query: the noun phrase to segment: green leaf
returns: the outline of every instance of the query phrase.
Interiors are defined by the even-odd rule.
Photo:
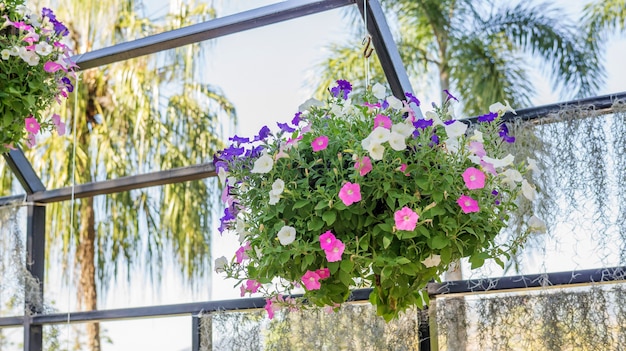
[[[444,248],[450,244],[450,240],[446,237],[442,235],[438,235],[436,236],[431,238],[430,242],[430,246],[434,249],[442,249]]]
[[[347,272],[347,273],[351,272],[354,267],[354,263],[349,259],[344,259],[346,260],[342,260],[340,265],[341,271]]]
[[[335,222],[337,215],[338,214],[334,211],[327,211],[323,213],[322,218],[326,223],[329,227],[331,225]]]
[[[318,203],[314,208],[315,210],[319,210],[328,207],[328,202],[324,200],[323,200],[319,202]]]
[[[307,224],[308,229],[311,231],[319,231],[324,225],[324,221],[318,217],[313,217],[311,218],[310,218]]]
[[[386,235],[384,236],[383,237],[383,248],[386,249],[389,247],[392,241],[392,237]]]
[[[328,263],[328,267],[329,269],[331,274],[335,274],[339,269],[340,265],[340,262],[330,262]]]
[[[396,259],[396,263],[400,265],[404,265],[412,262],[411,261],[405,257],[400,257]]]
[[[298,209],[304,207],[310,203],[309,200],[299,200],[295,202],[295,204],[291,207],[294,209]]]

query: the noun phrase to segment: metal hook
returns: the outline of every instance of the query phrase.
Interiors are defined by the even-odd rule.
[[[369,35],[368,35],[363,39],[362,43],[364,46],[363,54],[365,58],[369,58],[372,54],[374,50],[374,49],[372,46],[372,37]]]

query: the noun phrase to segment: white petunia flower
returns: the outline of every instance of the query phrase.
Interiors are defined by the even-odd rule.
[[[444,143],[446,147],[446,151],[449,153],[457,153],[459,149],[459,142],[457,138],[449,138],[445,140]]]
[[[0,55],[3,60],[8,60],[10,58],[11,54],[9,50],[8,49],[4,49],[0,51]]]
[[[474,155],[470,155],[466,157],[471,161],[471,162],[475,164],[480,165],[481,157]]]
[[[534,215],[529,218],[529,219],[527,224],[530,231],[537,234],[543,234],[547,232],[547,227],[544,221]]]
[[[535,200],[536,195],[536,191],[534,187],[525,179],[522,182],[522,193],[528,200],[533,201]]]
[[[390,107],[391,107],[396,110],[400,110],[403,109],[404,105],[403,105],[402,101],[395,97],[396,96],[390,95],[392,96],[388,96],[387,99],[386,99]]]
[[[279,195],[283,193],[285,184],[283,180],[279,178],[275,180],[272,185],[272,189],[271,193],[276,194],[274,195]]]
[[[288,245],[294,242],[295,240],[296,232],[295,228],[294,228],[290,226],[283,226],[278,233],[277,236],[279,240],[282,245]]]
[[[483,161],[493,165],[494,168],[500,168],[508,166],[513,163],[514,159],[514,155],[508,154],[507,156],[501,159],[496,159],[486,156],[483,157]]]
[[[527,165],[527,170],[528,170],[532,171],[535,175],[539,175],[541,171],[540,170],[537,164],[537,161],[529,157],[527,157],[528,167]]]
[[[513,113],[514,114],[516,114],[515,110],[512,108],[507,100],[505,100],[505,102],[506,106],[499,102],[497,102],[489,106],[489,111],[493,113],[501,113],[503,114],[509,111]]]
[[[465,123],[456,120],[452,123],[444,126],[446,133],[449,138],[457,138],[465,134],[466,131],[468,127]]]
[[[435,112],[431,111],[427,111],[426,113],[425,111],[425,119],[428,120],[432,120],[433,122],[433,126],[442,125],[443,125],[443,123],[439,117]]]
[[[49,44],[45,42],[41,42],[35,45],[35,49],[36,53],[42,56],[46,56],[52,53],[53,47]]]
[[[240,244],[242,244],[250,233],[250,232],[247,231],[245,227],[245,223],[242,219],[238,218],[237,217],[235,231],[236,231],[239,237],[238,238]]]
[[[272,157],[266,154],[264,154],[255,161],[254,164],[253,168],[250,173],[258,173],[263,174],[267,173],[271,171],[273,167],[273,161]]]
[[[372,88],[372,92],[375,97],[380,100],[382,100],[385,98],[386,94],[386,87],[379,83],[376,83]]]
[[[229,174],[224,168],[220,167],[217,175],[220,183],[223,186],[225,186],[226,180]],[[233,182],[232,184],[234,184]]]
[[[415,130],[415,128],[411,122],[407,120],[407,122],[403,122],[395,124],[392,125],[391,131],[399,134],[405,137],[405,138],[411,136],[412,134]]]
[[[523,178],[520,172],[514,169],[508,169],[502,173],[503,177],[503,181],[511,186],[514,186],[515,182],[520,182],[524,179]]]
[[[385,149],[383,145],[376,143],[371,142],[368,146],[367,150],[373,160],[382,160],[383,158]]]
[[[215,268],[214,269],[216,273],[221,273],[225,272],[225,267],[227,266],[228,262],[227,258],[224,256],[222,256],[216,259],[214,264]]]
[[[268,204],[270,205],[274,205],[278,203],[280,199],[280,195],[272,194],[274,193],[270,192],[270,196]]]
[[[471,141],[477,141],[483,143],[484,143],[483,134],[483,133],[478,130],[474,130],[474,133],[470,138]]]
[[[391,148],[397,151],[401,151],[406,149],[406,144],[405,140],[407,138],[403,135],[399,133],[395,132],[391,132],[388,141]]]
[[[423,261],[421,262],[428,268],[429,268],[437,266],[441,263],[441,259],[440,255],[431,254],[430,256]]]
[[[381,126],[378,126],[380,127],[376,127],[368,136],[367,139],[369,139],[370,143],[381,144],[389,140],[390,132],[391,131]]]

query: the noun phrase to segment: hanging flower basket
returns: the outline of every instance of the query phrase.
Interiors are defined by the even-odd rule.
[[[24,143],[30,147],[36,143],[36,135],[43,131],[47,131],[55,127],[59,134],[64,134],[65,126],[57,114],[51,116],[43,115],[54,101],[61,102],[73,89],[72,79],[75,79],[75,65],[70,59],[70,52],[67,46],[60,41],[69,34],[68,29],[57,19],[52,10],[44,7],[40,14],[32,13],[21,0],[0,1],[0,82],[0,153],[5,152]]]
[[[514,162],[514,155],[506,154],[503,145],[514,141],[500,117],[511,107],[497,104],[473,126],[451,118],[449,105],[456,99],[451,94],[444,105],[418,119],[411,108],[420,102],[409,93],[405,102],[388,95],[380,83],[363,97],[350,98],[351,84],[340,80],[326,103],[309,99],[289,124],[278,123],[279,130],[273,133],[265,126],[253,139],[233,136],[231,145],[216,156],[215,165],[224,188],[222,197],[226,205],[219,232],[237,233],[241,246],[230,261],[225,256],[216,260],[216,270],[239,280],[241,294],[263,293],[267,298],[267,308],[270,318],[278,306],[287,305],[293,308],[297,301],[283,297],[302,288],[307,304],[335,307],[347,300],[353,287],[372,287],[370,302],[377,306],[377,313],[390,320],[410,306],[422,307],[428,300],[425,284],[438,278],[456,260],[467,257],[473,268],[481,267],[488,258],[500,263],[521,241],[497,245],[495,238],[522,197],[533,200],[536,190],[526,179],[528,171],[536,166],[533,159]],[[542,223],[534,218],[528,232],[539,228]]]

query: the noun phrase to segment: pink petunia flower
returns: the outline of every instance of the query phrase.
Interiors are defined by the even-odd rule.
[[[398,230],[402,230],[411,231],[415,229],[417,222],[420,216],[408,207],[406,206],[400,210],[396,211],[394,215],[395,225]]]
[[[273,306],[272,300],[270,299],[265,299],[266,303],[265,307],[264,307],[268,314],[268,317],[270,320],[273,319],[275,312],[275,311],[279,309],[277,306]]]
[[[324,250],[330,249],[332,246],[333,242],[337,240],[333,233],[330,230],[319,236],[320,244],[321,248]]]
[[[318,274],[320,280],[326,279],[326,278],[330,277],[330,272],[329,268],[323,268],[316,270],[315,273]]]
[[[468,150],[473,154],[480,157],[486,156],[486,152],[484,149],[484,144],[478,141],[470,141]]]
[[[408,167],[408,165],[406,164],[401,164],[401,166],[397,169],[402,172],[403,172],[405,176],[410,176],[410,173],[406,172],[406,170]]]
[[[361,201],[360,185],[356,183],[353,183],[348,182],[343,185],[339,193],[339,197],[346,206],[349,206],[356,202]]]
[[[36,144],[36,138],[35,134],[31,133],[28,133],[26,143],[27,147],[31,148],[35,146]]]
[[[325,250],[326,256],[328,262],[334,262],[339,261],[342,259],[341,257],[345,249],[345,244],[344,244],[338,239],[334,241],[332,245],[329,249]]]
[[[64,135],[66,131],[66,127],[65,123],[60,120],[60,116],[57,114],[53,114],[51,118],[54,125],[55,125],[59,136],[63,136]]]
[[[236,263],[241,264],[245,259],[249,259],[249,256],[247,255],[247,251],[251,249],[249,242],[248,242],[243,246],[242,246],[237,250],[235,254],[236,258]]]
[[[463,195],[457,200],[458,205],[460,206],[464,213],[468,214],[466,213],[478,212],[479,210],[478,202],[469,196]]]
[[[462,175],[466,186],[469,190],[480,189],[484,188],[485,184],[485,174],[478,169],[473,167],[468,167]]]
[[[362,160],[356,161],[355,166],[354,164],[355,169],[359,170],[359,175],[364,176],[368,173],[373,169],[372,165],[371,160],[368,156],[364,156]]]
[[[482,160],[480,162],[481,167],[487,172],[495,176],[497,173],[493,164]]]
[[[25,119],[25,128],[29,133],[36,134],[40,131],[40,126],[37,120],[31,115],[31,117]]]
[[[304,275],[303,274],[301,281],[302,279],[303,284],[307,290],[319,290],[321,286],[320,279],[319,275],[315,272],[308,270],[307,271]]]
[[[328,145],[328,137],[323,135],[313,140],[311,144],[312,147],[314,152],[317,152],[326,149]]]
[[[374,129],[380,126],[387,129],[391,129],[392,125],[392,121],[391,121],[390,117],[387,116],[382,114],[378,114],[374,119]]]

